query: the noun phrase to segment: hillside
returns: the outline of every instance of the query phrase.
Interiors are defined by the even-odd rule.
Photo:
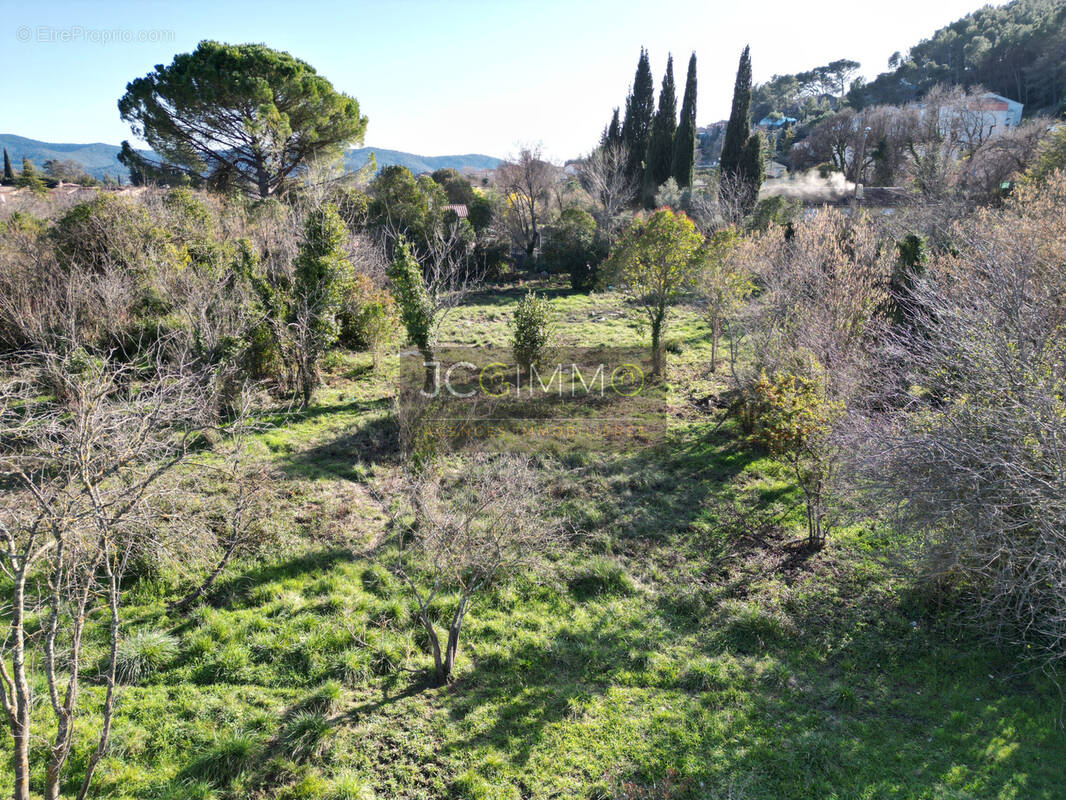
[[[903,103],[939,83],[973,86],[979,85],[1026,104],[1026,113],[1061,111],[1066,103],[1066,61],[1062,58],[1066,44],[1066,6],[1059,0],[1016,0],[1000,7],[986,6],[937,31],[929,38],[912,47],[893,70],[882,74],[868,85],[854,89],[851,98],[856,104]]]
[[[348,170],[355,171],[366,163],[370,154],[374,154],[379,169],[386,166],[397,165],[406,167],[414,174],[433,171],[444,168],[451,168],[460,171],[467,168],[476,169],[494,169],[502,159],[480,154],[449,155],[443,156],[422,156],[395,150],[368,147],[350,149],[345,156],[345,165]]]
[[[30,158],[39,168],[49,159],[74,161],[82,166],[92,177],[102,180],[108,177],[127,179],[127,169],[117,160],[120,146],[103,143],[50,143],[10,134],[0,134],[0,147],[6,148],[13,163],[17,169],[23,158]],[[350,149],[345,156],[345,168],[353,171],[364,165],[373,151],[379,168],[396,164],[407,167],[415,174],[446,168],[461,170],[465,168],[491,169],[500,163],[500,159],[480,154],[425,156],[387,149],[365,147]],[[138,151],[145,155],[150,155],[150,151]]]

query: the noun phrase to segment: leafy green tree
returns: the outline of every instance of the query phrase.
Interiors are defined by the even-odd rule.
[[[722,176],[735,177],[740,174],[746,146],[751,135],[750,109],[752,92],[752,70],[750,58],[750,47],[745,46],[739,62],[735,83],[731,114],[727,125],[720,162],[720,172]]]
[[[1039,183],[1044,183],[1053,172],[1066,170],[1066,126],[1060,124],[1048,134],[1042,145],[1035,161],[1025,174],[1025,179]]]
[[[647,151],[655,108],[654,103],[654,87],[647,50],[642,48],[631,92],[627,98],[621,132],[621,136],[629,154],[628,173],[638,186],[642,185],[644,168],[642,163]]]
[[[659,186],[671,176],[674,138],[677,127],[677,109],[672,56],[669,55],[660,93],[658,109],[653,121],[645,163],[643,198],[645,206],[651,208],[654,204],[655,194]]]
[[[697,78],[696,65],[696,56],[693,52],[689,62],[685,90],[681,108],[679,124],[674,139],[672,152],[671,173],[680,189],[691,187],[695,158],[695,150],[697,142],[696,125]]]
[[[449,204],[460,204],[469,206],[473,201],[475,194],[472,186],[469,181],[461,176],[454,168],[443,168],[435,171],[431,174],[432,179],[444,189]]]
[[[45,183],[31,160],[27,158],[23,158],[22,169],[19,175],[14,182],[15,186],[21,188],[27,188],[36,193],[42,193],[46,191]]]
[[[294,264],[292,318],[299,352],[297,368],[303,407],[307,407],[319,381],[318,364],[321,355],[336,342],[340,331],[339,317],[348,287],[353,279],[352,268],[342,250],[347,234],[347,228],[333,205],[327,204],[310,212],[305,222],[304,236]]]
[[[14,176],[8,151],[4,147],[3,154],[3,183],[8,186],[14,182]]]
[[[129,122],[134,134],[144,138],[165,163],[198,178],[206,175],[219,176],[264,198],[282,192],[293,174],[312,160],[338,156],[348,144],[362,141],[367,122],[354,98],[338,92],[306,62],[259,44],[231,45],[203,40],[193,53],[178,54],[169,66],[158,65],[153,72],[130,83],[118,106],[123,120]],[[126,144],[122,153],[133,152]]]
[[[444,224],[443,211],[449,200],[444,188],[428,176],[420,176],[417,180],[407,168],[399,165],[392,165],[382,169],[370,184],[369,189],[373,199],[369,206],[367,222],[369,227],[385,232],[393,239],[401,234],[412,244],[419,255],[424,255],[430,247],[432,240]]]
[[[754,388],[760,411],[755,438],[772,453],[782,458],[790,468],[804,496],[807,517],[808,545],[811,549],[821,549],[830,530],[828,513],[834,476],[840,459],[840,449],[831,435],[835,424],[845,411],[844,403],[827,399],[822,382],[800,375],[777,373],[770,378],[763,372]]]
[[[569,272],[574,288],[587,290],[595,284],[596,266],[603,256],[595,247],[596,231],[596,220],[588,212],[578,208],[568,208],[563,211],[549,229],[549,236],[543,250],[543,257],[553,269]]]
[[[703,240],[692,221],[682,213],[662,208],[646,219],[636,219],[620,237],[610,255],[609,268],[650,326],[654,376],[661,375],[663,364],[663,330],[670,306],[693,287],[704,261]]]
[[[705,266],[699,278],[699,289],[705,304],[705,316],[712,335],[712,346],[710,371],[715,372],[717,367],[719,342],[728,325],[730,319],[748,296],[754,291],[755,287],[748,277],[736,269],[729,258],[739,236],[734,229],[724,229],[713,234],[708,238],[705,254]]]

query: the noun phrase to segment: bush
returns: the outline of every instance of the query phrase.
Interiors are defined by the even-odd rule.
[[[346,291],[339,317],[340,329],[339,344],[353,350],[368,350],[377,355],[396,335],[399,329],[399,316],[395,301],[387,291],[375,287],[369,276],[357,273]]]
[[[527,372],[531,366],[539,364],[545,356],[554,332],[554,324],[549,301],[529,291],[516,307],[512,327],[512,349],[515,360]]]
[[[123,683],[138,683],[170,662],[176,654],[178,648],[176,639],[163,631],[147,629],[134,632],[120,640],[117,650],[117,662],[116,667],[118,680]]]
[[[90,271],[100,271],[113,266],[135,274],[146,273],[150,265],[166,254],[168,249],[165,232],[153,226],[144,207],[106,194],[100,194],[90,201],[76,205],[57,221],[52,233],[58,260],[67,267],[76,267]]]
[[[596,267],[604,255],[596,243],[596,224],[594,218],[583,209],[569,208],[563,211],[555,223],[548,228],[547,240],[542,250],[542,256],[553,271],[570,273],[573,288],[584,290],[591,289],[595,282]]]

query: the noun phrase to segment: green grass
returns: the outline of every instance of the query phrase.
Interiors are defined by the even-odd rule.
[[[796,546],[802,520],[796,491],[781,465],[748,447],[732,427],[689,401],[722,388],[701,371],[710,346],[695,309],[678,309],[668,333],[680,345],[665,390],[673,410],[668,437],[650,444],[574,448],[537,457],[556,507],[575,529],[573,544],[541,573],[497,584],[471,610],[460,647],[455,684],[426,689],[430,661],[411,599],[389,570],[386,494],[399,468],[389,440],[390,375],[369,372],[364,354],[338,355],[311,410],[277,409],[263,418],[271,427],[258,436],[257,453],[274,467],[272,517],[287,535],[266,558],[232,564],[197,610],[183,618],[166,610],[191,577],[168,573],[127,586],[126,630],[147,632],[128,648],[131,666],[120,692],[112,745],[98,772],[94,796],[113,798],[469,798],[620,798],[624,783],[650,788],[672,775],[680,798],[974,798],[1060,798],[1066,781],[1066,747],[1058,689],[1038,675],[1016,674],[1014,653],[996,650],[952,622],[909,583],[884,532],[850,527],[813,555]],[[550,292],[569,336],[627,346],[644,341],[618,295],[576,295],[556,288]],[[451,316],[444,334],[449,343],[503,344],[509,311],[523,289],[481,295]],[[741,506],[772,521],[762,542],[741,535],[729,510]],[[77,719],[81,742],[72,755],[72,773],[85,762],[96,717],[90,712]],[[87,709],[98,708],[103,693],[92,673],[83,697]],[[87,633],[87,648],[102,655],[106,633],[96,624]],[[37,781],[43,773],[45,749],[33,751]],[[47,713],[39,708],[38,733],[47,734]]]

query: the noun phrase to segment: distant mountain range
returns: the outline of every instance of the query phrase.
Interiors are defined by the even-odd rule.
[[[23,158],[30,158],[38,168],[43,168],[44,162],[51,159],[75,161],[92,177],[102,180],[109,176],[126,180],[129,172],[117,159],[120,146],[101,143],[81,144],[44,142],[10,134],[0,134],[0,146],[7,150],[14,168],[19,170]],[[393,165],[402,165],[417,174],[443,168],[466,169],[493,169],[501,160],[487,155],[471,154],[448,156],[424,156],[387,149],[363,147],[347,150],[344,160],[346,169],[354,171],[363,166],[369,158],[370,153],[374,153],[378,168]],[[151,155],[149,151],[138,151],[146,155]]]

